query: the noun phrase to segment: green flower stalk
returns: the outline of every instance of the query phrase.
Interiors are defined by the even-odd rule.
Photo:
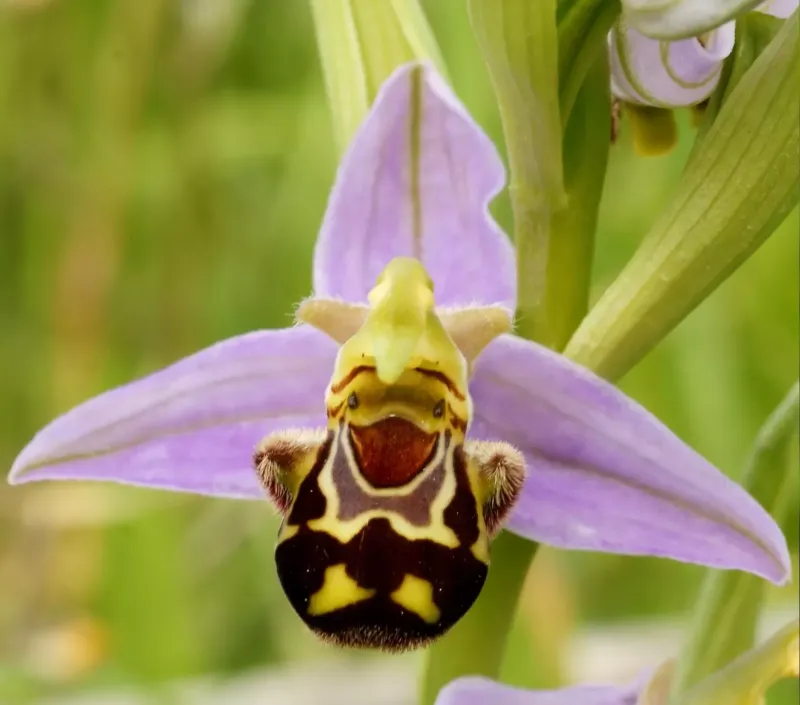
[[[562,160],[562,138],[558,83],[558,50],[555,0],[532,3],[522,0],[497,3],[492,0],[470,0],[469,7],[471,23],[490,73],[499,105],[508,153],[510,175],[509,190],[514,216],[514,230],[518,267],[518,331],[525,337],[551,345],[552,339],[547,313],[546,277],[551,244],[550,223],[553,214],[566,206]]]

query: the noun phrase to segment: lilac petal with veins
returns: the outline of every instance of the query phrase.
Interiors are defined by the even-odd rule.
[[[790,564],[786,540],[772,518],[747,492],[676,437],[659,420],[611,384],[549,349],[505,334],[493,342],[477,360],[471,390],[476,414],[471,436],[510,442],[525,454],[529,474],[506,528],[533,540],[559,547],[626,554],[659,556],[721,568],[734,568],[754,573],[780,584],[789,578]]]
[[[324,397],[336,353],[336,345],[321,333],[307,326],[288,329],[259,331],[222,341],[151,375],[99,395],[64,414],[42,429],[16,458],[9,480],[17,484],[39,480],[100,480],[226,497],[263,498],[264,494],[253,468],[252,455],[257,442],[271,431],[290,427],[325,426]]]

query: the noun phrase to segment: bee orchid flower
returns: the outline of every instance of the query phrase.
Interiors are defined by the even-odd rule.
[[[516,265],[511,243],[489,215],[488,205],[504,184],[505,171],[495,148],[432,67],[412,63],[399,68],[384,85],[340,165],[313,256],[314,296],[300,305],[294,328],[250,332],[218,343],[157,372],[85,402],[44,427],[15,460],[10,477],[12,484],[44,480],[101,480],[232,498],[271,499],[284,516],[276,551],[277,572],[293,608],[318,634],[337,643],[399,650],[427,642],[457,622],[479,594],[489,564],[489,538],[502,526],[527,538],[564,548],[655,556],[752,572],[779,584],[788,578],[789,560],[785,539],[775,523],[752,497],[674,435],[650,413],[605,380],[552,351],[512,334]]]

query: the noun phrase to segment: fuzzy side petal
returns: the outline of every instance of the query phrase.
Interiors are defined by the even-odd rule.
[[[644,36],[621,20],[609,35],[612,91],[616,97],[629,102],[665,108],[687,106],[699,103],[710,96],[718,82],[723,62],[733,49],[735,38],[735,22],[729,22],[711,31],[701,40],[695,37],[674,41],[662,41]]]
[[[336,297],[353,302],[363,302],[384,267],[396,256],[412,256],[422,261],[434,282],[437,305],[500,303],[513,309],[515,296],[515,265],[511,243],[488,213],[488,205],[505,183],[505,172],[497,151],[439,75],[428,65],[409,64],[398,69],[384,84],[368,116],[355,137],[340,166],[315,251],[314,270],[315,294],[321,297]]]
[[[254,471],[252,457],[256,445],[268,432],[290,427],[320,426],[325,424],[324,394],[333,368],[337,345],[309,326],[288,329],[259,331],[222,341],[151,375],[99,395],[59,417],[40,431],[17,457],[8,480],[15,484],[41,480],[100,480],[220,496],[258,498],[265,496]]]
[[[482,677],[467,677],[451,682],[440,693],[434,705],[636,705],[638,687],[594,686],[586,685],[546,691],[531,691],[503,685]]]
[[[525,453],[529,476],[506,527],[523,536],[560,547],[639,555],[653,555],[720,568],[734,568],[754,573],[780,584],[788,579],[790,564],[785,538],[766,511],[743,489],[680,440],[655,417],[608,382],[554,352],[519,338],[505,335],[493,342],[477,361],[471,388],[475,411],[474,437],[508,441]]]

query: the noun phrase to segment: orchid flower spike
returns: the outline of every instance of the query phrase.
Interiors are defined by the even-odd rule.
[[[724,5],[724,2],[701,2],[697,0],[679,0],[675,2],[651,2],[647,0],[630,1],[630,5],[636,7],[623,15],[609,35],[612,92],[619,99],[628,103],[661,108],[675,108],[695,105],[706,100],[717,86],[724,61],[733,51],[735,40],[735,20],[721,22],[694,36],[669,41],[646,36],[635,21],[649,12],[648,5],[661,10],[669,5],[670,11],[702,14],[703,5]],[[788,17],[798,6],[798,0],[775,0],[759,5],[758,10],[782,18]]]
[[[278,574],[291,605],[314,631],[335,643],[399,650],[422,644],[442,634],[466,612],[479,593],[489,566],[489,540],[502,526],[532,540],[567,548],[654,556],[749,571],[781,584],[789,576],[789,557],[783,534],[756,501],[614,386],[558,354],[511,334],[516,285],[513,248],[487,210],[504,183],[505,173],[496,150],[432,67],[409,63],[387,80],[340,166],[316,247],[313,269],[315,295],[298,307],[299,324],[289,329],[256,331],[222,341],[147,377],[105,393],[64,414],[40,431],[16,459],[9,479],[14,483],[48,480],[103,480],[225,497],[271,499],[283,516],[276,554]]]

